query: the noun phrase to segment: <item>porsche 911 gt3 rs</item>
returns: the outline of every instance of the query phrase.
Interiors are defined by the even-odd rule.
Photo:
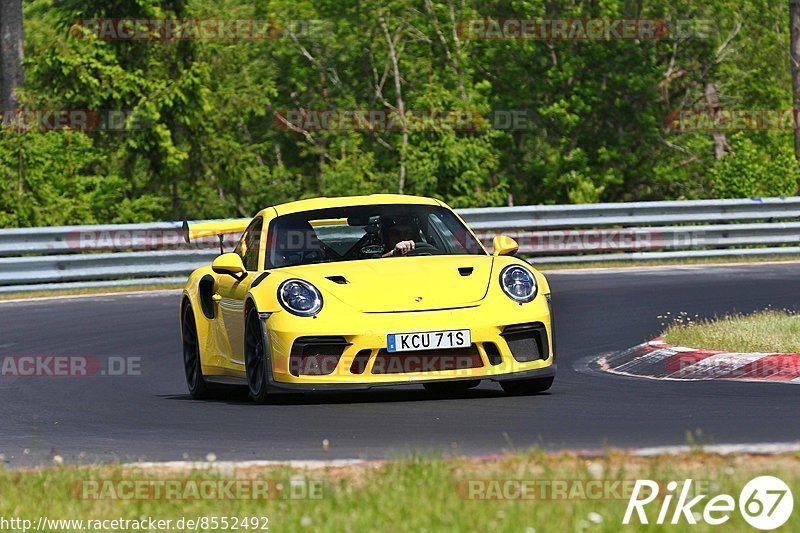
[[[187,241],[215,235],[242,233],[233,252],[220,254],[212,263],[191,273],[181,299],[181,327],[185,372],[189,390],[193,398],[205,398],[214,385],[246,384],[254,401],[264,403],[277,390],[312,391],[364,389],[416,382],[433,391],[445,392],[472,388],[484,380],[498,381],[504,390],[513,394],[543,392],[551,386],[555,373],[550,291],[546,278],[524,261],[513,256],[518,246],[510,237],[495,236],[491,255],[457,214],[439,200],[412,196],[383,194],[366,196],[302,200],[263,209],[253,218],[183,225]]]

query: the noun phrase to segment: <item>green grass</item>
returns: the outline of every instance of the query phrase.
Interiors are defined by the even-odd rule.
[[[749,315],[731,315],[711,320],[693,321],[684,314],[676,318],[667,328],[664,334],[665,340],[670,344],[701,349],[734,352],[791,353],[800,353],[800,315],[786,311],[767,310]]]
[[[88,500],[78,497],[84,480],[223,479],[222,474],[203,471],[158,474],[115,467],[61,467],[29,471],[0,470],[0,517],[36,520],[43,515],[53,519],[130,519],[146,517],[177,520],[182,517],[269,517],[270,531],[466,531],[558,532],[677,531],[689,529],[699,532],[719,531],[719,526],[654,525],[662,499],[647,508],[651,525],[621,525],[628,498],[589,499],[576,496],[558,500],[492,500],[468,499],[463,488],[468,480],[559,480],[574,484],[596,479],[631,483],[637,479],[652,479],[666,486],[667,481],[691,478],[712,488],[702,491],[711,497],[723,493],[737,498],[745,483],[758,475],[775,475],[791,486],[796,498],[800,487],[800,458],[796,455],[772,456],[717,456],[698,451],[680,456],[642,458],[611,452],[602,457],[584,458],[569,454],[522,453],[486,461],[457,458],[406,458],[384,464],[301,471],[284,468],[240,470],[224,474],[242,479],[281,480],[285,488],[294,476],[296,485],[311,481],[322,486],[321,499],[207,500],[167,501],[163,499],[117,500],[110,499]],[[736,510],[724,527],[724,531],[753,531]],[[800,530],[800,513],[795,512],[783,531]],[[57,531],[79,531],[75,527]]]

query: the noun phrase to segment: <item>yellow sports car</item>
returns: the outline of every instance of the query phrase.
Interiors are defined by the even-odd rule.
[[[382,194],[366,196],[309,199],[266,208],[251,219],[184,224],[186,241],[242,232],[234,251],[191,273],[181,298],[181,326],[185,371],[190,394],[203,399],[214,385],[246,384],[254,401],[264,404],[275,390],[313,391],[350,390],[419,382],[431,391],[448,392],[474,387],[483,379],[499,382],[506,392],[517,394],[543,392],[551,386],[556,371],[549,288],[546,278],[514,255],[518,244],[506,236],[494,237],[494,254],[489,254],[463,220],[445,204],[432,198]]]

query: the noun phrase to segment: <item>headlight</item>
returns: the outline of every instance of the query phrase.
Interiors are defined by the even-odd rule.
[[[298,279],[290,279],[283,282],[278,289],[278,298],[282,306],[291,313],[301,316],[309,316],[316,315],[321,310],[323,303],[322,297],[319,291],[311,284],[305,281]]]
[[[500,282],[504,292],[513,300],[520,303],[530,302],[535,298],[538,290],[537,284],[534,275],[527,269],[518,265],[513,265],[504,268],[501,272],[500,277]]]

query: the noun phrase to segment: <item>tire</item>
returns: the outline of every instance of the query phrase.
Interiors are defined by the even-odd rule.
[[[452,394],[462,392],[475,387],[479,385],[480,380],[463,380],[461,381],[448,381],[424,383],[423,386],[427,391],[439,394]]]
[[[185,374],[190,395],[194,399],[208,399],[210,390],[202,371],[199,344],[195,319],[191,304],[185,304],[182,316],[182,335],[183,353]]]
[[[258,404],[266,404],[269,398],[269,374],[267,365],[271,364],[269,360],[265,343],[266,338],[262,322],[257,311],[255,306],[248,311],[246,320],[244,345],[245,349],[245,363],[248,387],[251,399]]]
[[[540,378],[519,380],[501,381],[500,384],[502,388],[506,393],[514,395],[522,395],[535,394],[547,391],[552,385],[555,377],[550,377]]]

